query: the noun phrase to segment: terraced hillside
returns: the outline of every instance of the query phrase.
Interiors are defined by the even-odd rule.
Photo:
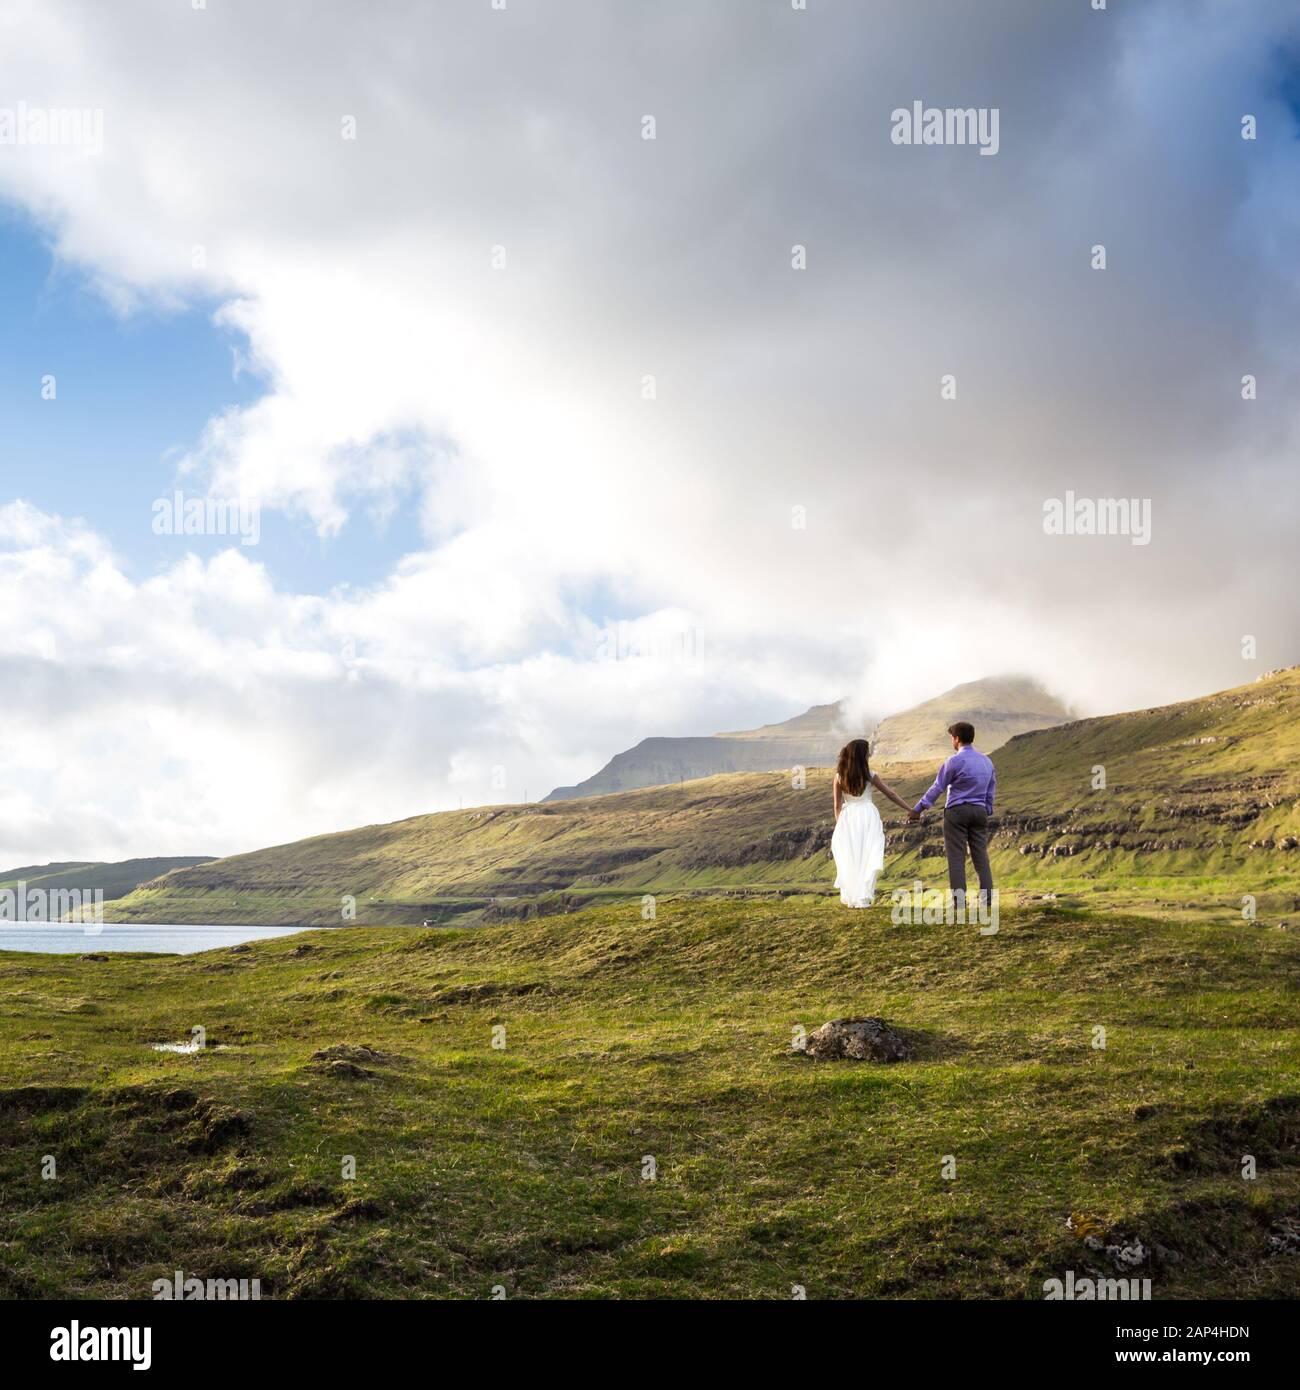
[[[111,905],[114,921],[340,923],[355,902],[355,920],[369,923],[476,920],[568,909],[603,897],[672,891],[829,891],[830,770],[813,770],[800,790],[783,774],[736,775],[582,800],[443,813],[318,837],[167,874]],[[999,771],[999,802],[992,849],[999,884],[1015,898],[1055,892],[1061,901],[1193,913],[1226,920],[1241,914],[1244,897],[1269,921],[1300,913],[1300,762],[1300,672],[1293,668],[1230,691],[1168,707],[1080,721],[1014,738],[993,756]],[[945,881],[938,815],[913,828],[888,811],[889,845],[884,886]],[[914,764],[879,767],[910,798],[927,786],[934,768]]]

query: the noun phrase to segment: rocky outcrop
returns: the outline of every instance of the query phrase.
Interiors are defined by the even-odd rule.
[[[829,821],[823,824],[777,831],[766,837],[747,843],[706,846],[682,859],[682,867],[688,870],[740,866],[758,863],[809,859],[828,850],[834,827]]]
[[[834,1019],[795,1041],[791,1049],[816,1060],[846,1059],[891,1062],[909,1060],[915,1054],[911,1044],[898,1032],[879,1017]]]

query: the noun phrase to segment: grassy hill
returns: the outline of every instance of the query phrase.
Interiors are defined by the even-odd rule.
[[[102,890],[106,901],[123,896],[141,884],[172,870],[210,862],[212,856],[164,856],[113,862],[85,861],[62,862],[28,866],[0,871],[0,889],[17,890],[19,883],[44,891],[74,889],[89,892]]]
[[[663,896],[651,921],[632,902],[478,930],[344,929],[185,957],[0,955],[0,1296],[149,1297],[151,1282],[180,1270],[205,1278],[259,1278],[264,1297],[468,1297],[655,1297],[810,1297],[1042,1298],[1044,1279],[1118,1275],[1114,1249],[1141,1250],[1130,1276],[1150,1278],[1156,1299],[1293,1297],[1300,1271],[1300,1032],[1295,1007],[1300,939],[1282,930],[1070,913],[1044,903],[1004,913],[1000,933],[892,924],[885,906],[854,915],[825,900],[706,901]],[[794,1028],[859,1014],[881,1014],[913,1037],[918,1059],[891,1065],[811,1061],[788,1050]],[[210,1046],[192,1056],[154,1052],[151,1043],[186,1038],[200,1024]],[[1242,1179],[1242,1154],[1255,1157],[1257,1177]],[[42,1180],[43,1154],[56,1159],[56,1177]]]
[[[355,900],[356,921],[370,924],[469,921],[568,910],[591,901],[669,891],[830,891],[830,771],[812,769],[802,790],[782,774],[734,775],[580,800],[448,812],[323,836],[169,873],[113,904],[110,916],[119,921],[338,924],[347,898]],[[1052,892],[1064,904],[1179,912],[1226,921],[1239,916],[1247,894],[1270,921],[1300,912],[1300,672],[1293,668],[1231,691],[1158,709],[1080,721],[1015,737],[995,753],[1000,794],[991,852],[999,882],[1010,902]],[[913,828],[888,809],[889,845],[883,886],[946,882],[938,815]],[[929,785],[935,765],[877,765],[911,799]]]
[[[946,729],[962,719],[975,725],[977,746],[989,754],[1019,734],[1058,725],[1072,718],[1068,708],[1031,678],[1008,676],[965,683],[909,710],[886,718],[877,726],[872,742],[874,755],[879,761],[892,763],[942,759],[952,751]]]

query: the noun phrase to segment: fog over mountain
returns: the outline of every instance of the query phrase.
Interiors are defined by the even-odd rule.
[[[1070,709],[1036,682],[1023,677],[1004,676],[964,683],[908,710],[889,716],[876,728],[871,749],[877,762],[905,762],[946,757],[952,750],[946,728],[960,720],[973,724],[978,748],[986,752],[993,752],[1018,734],[1067,722],[1072,717]]]
[[[842,744],[855,737],[869,738],[876,762],[911,762],[945,757],[952,749],[945,729],[959,719],[976,724],[978,747],[991,752],[1017,734],[1065,722],[1071,716],[1067,707],[1032,680],[1012,675],[965,683],[909,710],[897,712],[879,722],[853,714],[841,701],[814,707],[790,719],[751,730],[698,737],[648,737],[630,749],[616,754],[600,771],[575,786],[555,788],[544,800],[552,801],[665,784],[726,773],[762,771],[833,765]]]

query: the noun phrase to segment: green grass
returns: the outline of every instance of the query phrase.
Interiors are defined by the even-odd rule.
[[[1051,904],[1004,911],[1000,932],[891,924],[887,906],[852,914],[823,899],[753,900],[660,899],[649,922],[636,901],[480,930],[346,929],[186,957],[0,955],[0,1291],[10,1296],[147,1297],[151,1281],[173,1273],[261,1279],[264,1297],[487,1297],[498,1283],[513,1297],[788,1297],[797,1283],[812,1297],[1041,1297],[1044,1278],[1106,1266],[1066,1225],[1166,1247],[1180,1258],[1143,1270],[1158,1298],[1292,1296],[1300,1257],[1271,1250],[1268,1235],[1300,1217],[1300,1025],[1294,1005],[1300,947],[1290,931],[1069,913]],[[793,1028],[858,1014],[881,1014],[917,1039],[918,1060],[891,1066],[806,1060],[788,1051]],[[350,1079],[312,1053],[362,1043],[385,1054]],[[193,1056],[153,1053],[151,1042],[183,1039],[201,1024],[210,1047]],[[1258,1178],[1241,1178],[1241,1154],[1255,1154]],[[55,1157],[58,1180],[41,1180],[42,1155]],[[356,1157],[355,1181],[340,1176],[346,1154]]]

